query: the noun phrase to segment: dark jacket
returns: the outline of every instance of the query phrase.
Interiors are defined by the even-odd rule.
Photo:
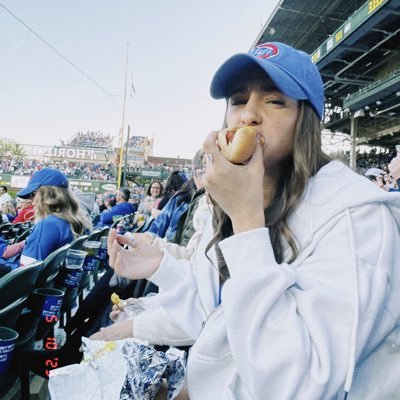
[[[193,216],[198,207],[199,202],[201,198],[205,195],[205,189],[200,189],[193,192],[191,199],[190,204],[186,211],[182,214],[177,227],[175,236],[172,241],[182,246],[186,246],[190,239],[193,235],[195,231],[193,225]]]

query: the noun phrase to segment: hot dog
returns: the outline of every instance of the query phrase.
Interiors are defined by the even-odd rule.
[[[248,160],[254,152],[256,148],[256,144],[257,128],[252,126],[226,128],[218,133],[218,143],[223,156],[229,161],[235,164],[240,164]]]

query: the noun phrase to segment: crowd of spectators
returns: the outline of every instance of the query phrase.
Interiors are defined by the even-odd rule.
[[[107,148],[112,146],[113,138],[109,135],[105,135],[101,132],[97,131],[87,131],[86,133],[82,132],[78,132],[69,142],[68,145],[72,146],[89,147],[96,147]]]
[[[32,175],[33,173],[46,167],[50,167],[55,168],[67,175],[71,179],[77,179],[105,181],[115,180],[115,166],[112,164],[87,163],[68,161],[51,161],[37,160],[0,160],[0,174],[27,175]]]
[[[144,149],[151,144],[151,140],[147,137],[141,136],[131,136],[129,140],[129,147],[132,148],[139,148]]]
[[[27,175],[31,175],[42,168],[49,167],[57,168],[71,179],[78,179],[102,181],[111,181],[115,180],[115,166],[112,162],[107,164],[78,162],[72,161],[60,161],[48,160],[48,161],[32,159],[19,160],[11,159],[4,159],[0,161],[0,174]],[[372,148],[370,152],[357,152],[356,165],[357,172],[363,175],[370,168],[378,168],[387,172],[389,163],[396,155],[396,149],[379,150]],[[139,172],[143,168],[153,170],[162,169],[170,174],[174,171],[178,170],[188,175],[190,167],[186,164],[176,165],[164,165],[157,163],[147,162],[143,165],[135,164],[128,165],[127,172],[130,173]],[[346,154],[336,155],[345,162],[349,163],[349,152],[344,153]]]
[[[388,165],[393,158],[396,157],[397,153],[395,148],[390,148],[386,149],[373,147],[368,151],[357,151],[356,160],[356,171],[362,175],[364,175],[367,170],[371,168],[378,168],[386,172],[388,171]],[[332,158],[340,160],[346,164],[349,164],[350,160],[350,151],[342,152],[330,154]]]
[[[31,175],[35,172],[43,168],[48,167],[57,168],[71,179],[80,179],[102,181],[115,181],[115,165],[111,163],[106,164],[77,162],[73,161],[55,161],[51,160],[47,161],[34,159],[30,160],[26,159],[25,160],[5,159],[0,161],[0,174],[10,174],[22,176],[27,175]],[[189,168],[183,165],[179,166],[162,166],[149,163],[144,166],[138,164],[128,165],[127,172],[130,173],[140,172],[142,168],[153,170],[157,170],[161,169],[165,171],[169,174],[177,170],[187,174],[189,172]]]
[[[357,172],[362,174],[366,172],[370,168],[378,168],[388,172],[388,165],[393,158],[396,157],[396,150],[395,148],[382,151],[377,150],[373,147],[369,153],[365,152],[357,153],[356,162]]]

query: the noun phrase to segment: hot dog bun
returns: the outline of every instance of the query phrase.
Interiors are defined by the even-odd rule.
[[[256,144],[257,128],[252,126],[226,128],[218,133],[218,143],[221,151],[225,158],[229,161],[236,164],[240,164],[248,160],[254,152],[256,148]]]

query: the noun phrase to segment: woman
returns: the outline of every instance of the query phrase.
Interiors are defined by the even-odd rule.
[[[321,152],[320,123],[323,113],[323,84],[317,68],[306,54],[280,43],[266,43],[255,48],[250,53],[232,56],[217,72],[210,87],[213,98],[227,98],[226,127],[251,125],[257,127],[261,140],[250,160],[242,165],[231,164],[220,154],[216,132],[210,134],[203,145],[208,161],[204,184],[214,203],[214,218],[210,241],[205,233],[197,251],[197,274],[184,274],[191,269],[179,267],[185,278],[164,306],[187,334],[196,340],[189,355],[187,369],[187,386],[190,399],[382,399],[395,398],[400,391],[397,370],[400,360],[399,318],[400,262],[399,247],[400,195],[382,191],[337,161],[331,161]],[[110,261],[117,273],[128,276],[141,267],[141,278],[148,273],[155,284],[166,286],[175,261],[166,253],[153,256],[146,264],[128,266],[124,263],[125,251],[119,250],[118,237],[110,250]],[[117,329],[127,336],[135,336],[135,325],[123,321],[109,328],[104,337],[118,337]]]
[[[179,171],[174,171],[169,177],[166,183],[165,183],[161,199],[156,209],[153,208],[152,213],[153,218],[156,218],[161,211],[168,202],[171,197],[179,190],[180,190],[182,186],[185,182],[185,179],[181,176]]]
[[[99,209],[99,213],[103,213],[102,212],[107,210],[107,206],[105,204],[105,196],[101,195],[97,195],[96,199],[96,203],[97,203]]]
[[[49,168],[45,168],[32,175],[26,188],[17,193],[17,196],[21,198],[32,198],[35,209],[35,225],[26,242],[18,245],[19,250],[23,247],[22,253],[19,261],[20,265],[27,265],[46,258],[50,254],[57,249],[70,242],[83,233],[84,229],[90,227],[90,222],[84,216],[79,207],[79,203],[69,187],[68,181],[65,175],[57,170]],[[8,258],[11,256],[15,256],[13,247],[9,246],[4,252],[3,257]]]
[[[2,215],[6,217],[7,221],[7,223],[13,223],[14,220],[16,216],[16,210],[12,203],[11,202],[7,202],[3,204],[2,209]]]
[[[138,208],[136,220],[140,215],[145,220],[151,216],[153,209],[158,209],[158,206],[161,200],[161,196],[163,191],[163,186],[160,181],[154,180],[149,186],[146,191],[146,195],[141,202]],[[142,221],[134,221],[137,222],[144,222]]]

